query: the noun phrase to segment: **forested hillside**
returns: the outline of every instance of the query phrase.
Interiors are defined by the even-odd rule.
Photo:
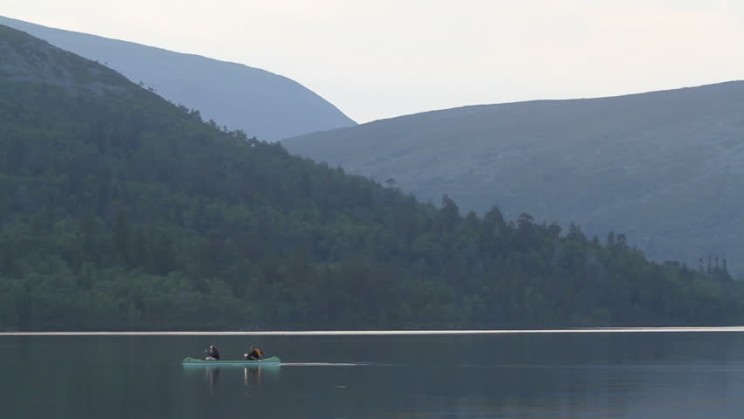
[[[543,225],[525,213],[510,222],[494,207],[483,216],[461,215],[455,202],[445,196],[438,207],[423,205],[391,188],[289,155],[280,145],[264,143],[202,121],[199,113],[176,107],[111,70],[0,25],[0,202],[0,330],[192,329],[479,328],[514,327],[718,324],[743,322],[742,287],[727,274],[725,260],[712,260],[703,269],[651,264],[619,233],[600,240],[586,237],[578,226]]]
[[[565,224],[578,221],[588,233],[605,237],[609,231],[624,231],[647,256],[657,261],[674,260],[698,266],[701,258],[706,265],[708,256],[729,256],[731,272],[744,278],[744,165],[744,81],[599,99],[538,101],[476,106],[411,115],[300,137],[282,142],[290,152],[339,166],[351,173],[394,182],[396,186],[424,201],[436,202],[446,192],[464,209],[482,214],[497,204],[508,218],[527,210],[536,218]]]

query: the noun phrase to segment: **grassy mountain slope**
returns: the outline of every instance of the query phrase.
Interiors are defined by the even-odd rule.
[[[526,211],[538,218],[565,224],[575,220],[588,232],[603,237],[610,231],[627,233],[632,242],[653,258],[679,260],[697,266],[699,259],[712,255],[728,256],[732,269],[744,274],[744,192],[744,82],[732,82],[700,87],[600,99],[544,101],[468,107],[407,116],[290,139],[282,142],[289,151],[380,180],[395,179],[396,185],[424,200],[437,200],[445,192],[464,208],[483,212],[496,203],[510,217]]]
[[[202,121],[198,114],[171,104],[114,71],[9,28],[0,26],[0,209],[0,329],[77,329],[438,328],[594,325],[729,324],[744,320],[743,285],[730,279],[723,260],[702,271],[649,263],[620,236],[604,244],[587,239],[577,226],[538,225],[527,213],[509,223],[496,208],[480,218],[471,213],[463,217],[452,200],[444,198],[440,207],[422,205],[392,189],[289,154],[280,145],[257,141]]]
[[[171,102],[199,110],[203,116],[231,129],[241,129],[249,136],[272,141],[307,133],[354,125],[353,121],[330,103],[293,80],[259,69],[188,54],[183,54],[147,46],[85,34],[50,28],[0,16],[0,23],[26,32],[61,48],[102,63],[118,71],[136,83],[143,83]]]

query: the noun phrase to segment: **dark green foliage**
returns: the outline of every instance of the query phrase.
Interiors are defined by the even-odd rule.
[[[455,202],[444,196],[441,208],[418,204],[413,198],[342,171],[289,155],[280,145],[264,143],[201,121],[198,113],[179,108],[105,70],[83,62],[63,68],[74,75],[63,83],[40,76],[21,80],[0,76],[0,329],[76,329],[437,328],[694,324],[724,324],[742,322],[741,285],[730,279],[723,263],[703,272],[682,267],[649,263],[619,235],[606,245],[589,241],[575,224],[563,235],[558,225],[538,225],[529,214],[522,214],[516,222],[507,222],[496,207],[481,218],[472,213],[462,216]],[[58,64],[59,51],[48,50],[46,71]],[[0,47],[14,48],[18,41],[0,32]],[[94,89],[68,81],[85,80],[98,86]],[[27,50],[37,44],[20,37]]]

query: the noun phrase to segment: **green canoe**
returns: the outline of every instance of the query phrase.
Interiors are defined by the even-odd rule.
[[[212,360],[207,360],[196,358],[192,358],[188,357],[183,360],[182,364],[185,366],[228,366],[245,367],[278,366],[282,363],[279,358],[275,356],[267,358],[260,360],[218,360],[220,361]]]

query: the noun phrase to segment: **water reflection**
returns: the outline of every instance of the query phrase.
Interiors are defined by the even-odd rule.
[[[251,388],[251,386],[257,387],[261,384],[262,376],[262,368],[244,368],[244,386],[246,387],[246,391]]]
[[[219,381],[220,373],[220,368],[212,367],[205,367],[205,374],[206,382],[208,386],[210,394],[214,394],[213,393]]]
[[[190,366],[183,368],[184,373],[188,375],[202,375],[209,394],[215,394],[219,389],[220,385],[225,385],[229,387],[237,385],[241,381],[246,393],[257,390],[265,381],[269,377],[277,375],[280,370],[280,365],[245,366],[241,367],[220,365],[202,365],[198,367]]]

